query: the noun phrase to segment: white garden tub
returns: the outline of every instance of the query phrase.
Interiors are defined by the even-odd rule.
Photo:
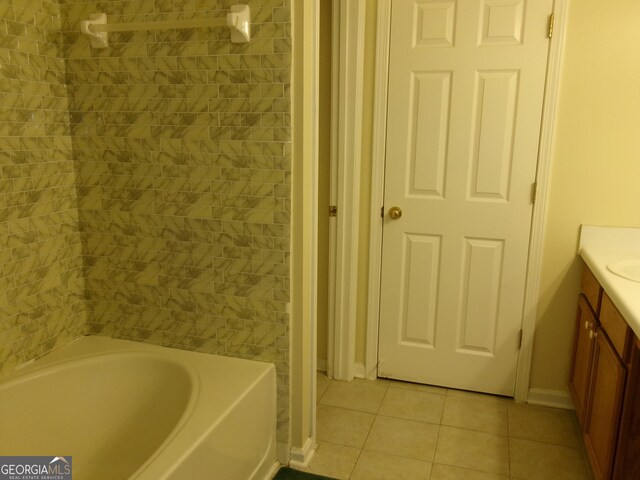
[[[172,349],[102,337],[82,337],[3,378],[0,382],[0,455],[73,456],[73,480],[192,480],[205,479],[238,480],[270,478],[276,465],[275,429],[276,425],[276,390],[275,367],[271,364]]]

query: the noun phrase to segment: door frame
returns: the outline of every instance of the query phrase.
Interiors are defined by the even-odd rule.
[[[364,44],[366,0],[332,0],[332,90],[330,203],[338,207],[338,214],[330,219],[329,278],[329,304],[327,364],[327,375],[331,378],[350,381],[356,376],[355,366],[356,346],[356,302],[358,287],[358,264],[352,260],[358,258],[360,199],[363,98],[361,94],[363,82]]]
[[[533,208],[522,322],[522,343],[517,362],[515,397],[516,401],[528,401],[529,387],[541,268],[541,254],[543,246],[545,221],[548,204],[548,183],[554,142],[562,58],[564,48],[568,0],[555,0],[553,8],[554,18],[554,34],[550,40],[540,137],[536,178],[537,186],[536,199]],[[367,327],[365,368],[365,378],[376,378],[378,362],[379,315],[383,222],[379,211],[383,205],[385,153],[387,123],[386,119],[391,17],[391,0],[378,0],[376,39],[376,59],[374,111],[370,230]]]
[[[291,200],[291,294],[288,306],[290,342],[289,383],[289,442],[277,444],[277,456],[280,463],[302,467],[308,465],[315,451],[316,442],[317,300],[318,238],[318,172],[319,162],[318,151],[320,139],[318,125],[319,89],[319,0],[295,0],[291,5],[292,51],[291,106],[292,123]]]

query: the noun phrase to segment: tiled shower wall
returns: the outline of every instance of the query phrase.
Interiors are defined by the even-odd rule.
[[[96,12],[106,12],[111,23],[225,15],[232,2],[211,0],[132,0],[104,1],[62,0],[72,139],[78,175],[77,185],[89,311],[88,332],[210,353],[275,362],[278,375],[278,439],[285,442],[288,428],[288,329],[290,221],[290,71],[291,49],[289,0],[255,0],[248,2],[252,10],[253,38],[249,44],[231,44],[227,28],[111,33],[109,49],[91,49],[88,39],[79,33],[78,22]]]
[[[82,334],[85,327],[81,249],[74,181],[74,173],[62,52],[60,48],[60,8],[57,2],[45,0],[0,0],[0,373],[9,371],[17,365],[34,358]]]

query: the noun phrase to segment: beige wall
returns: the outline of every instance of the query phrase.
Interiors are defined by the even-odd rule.
[[[319,207],[320,211],[319,222],[318,326],[317,330],[318,348],[318,359],[323,361],[327,359],[328,299],[329,223],[326,214],[329,204],[330,179],[329,174],[330,151],[331,53],[331,0],[321,0],[321,42],[320,65],[320,148]],[[373,98],[374,90],[375,53],[376,43],[377,0],[367,0],[366,5],[364,58],[365,56],[363,91],[363,95],[366,100],[363,105],[361,182],[360,187],[360,200],[362,207],[359,224],[360,235],[357,261],[359,266],[358,285],[366,285],[368,281],[370,211],[372,138],[373,130],[373,102],[367,100]],[[364,365],[366,352],[367,288],[358,288],[356,319],[356,363]]]
[[[554,390],[566,390],[568,377],[574,317],[582,267],[576,252],[580,224],[640,226],[640,87],[640,3],[635,0],[617,0],[604,3],[597,0],[570,0],[565,54],[562,68],[558,120],[549,187],[549,205],[547,214],[538,317],[530,387]],[[361,289],[358,301],[357,333],[357,362],[363,363],[366,338],[366,293]],[[366,143],[371,137],[369,112],[365,117],[363,159],[363,212],[367,211],[371,153]],[[364,252],[368,249],[368,217],[361,222],[360,268],[360,284],[365,285],[368,268]],[[367,3],[367,52],[371,54],[375,39],[375,5]],[[366,90],[364,98],[373,99],[374,61],[365,65]]]
[[[320,0],[320,41],[319,64],[319,144],[318,177],[319,190],[318,207],[319,211],[318,220],[318,280],[317,289],[318,293],[317,302],[317,358],[326,361],[327,355],[328,304],[329,300],[328,292],[329,240],[329,218],[327,214],[330,202],[330,146],[331,118],[331,24],[331,8],[332,0]]]
[[[553,153],[540,296],[531,381],[532,388],[567,390],[573,326],[582,265],[576,253],[580,224],[640,226],[640,3],[636,0],[617,0],[605,3],[597,0],[571,0],[561,85],[555,148]]]
[[[358,258],[359,267],[358,284],[364,286],[358,289],[357,308],[357,324],[356,363],[364,364],[366,353],[366,326],[368,311],[368,293],[366,288],[369,272],[369,235],[371,216],[371,209],[379,210],[380,205],[370,205],[371,194],[373,126],[374,101],[364,101],[363,106],[362,145],[361,184],[360,195],[361,206],[360,235]],[[372,99],[374,95],[375,84],[376,50],[377,0],[368,0],[365,20],[366,24],[364,54],[364,76],[363,89],[365,98]]]

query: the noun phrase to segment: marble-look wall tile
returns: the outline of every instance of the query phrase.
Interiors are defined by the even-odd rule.
[[[66,80],[69,91],[69,116],[78,176],[77,183],[89,317],[88,332],[198,351],[274,362],[278,373],[278,440],[287,440],[289,400],[289,345],[290,151],[290,75],[291,53],[289,0],[251,0],[253,40],[247,44],[231,44],[227,28],[109,33],[109,49],[91,49],[88,39],[79,33],[79,21],[98,11],[105,12],[110,23],[178,18],[224,17],[227,8],[237,1],[208,1],[116,0],[106,1],[62,0]]]
[[[82,274],[82,250],[75,187],[75,180],[64,64],[59,34],[61,22],[60,5],[55,1],[0,0],[0,373],[8,372],[19,364],[37,357],[83,333],[85,328],[84,285]]]

